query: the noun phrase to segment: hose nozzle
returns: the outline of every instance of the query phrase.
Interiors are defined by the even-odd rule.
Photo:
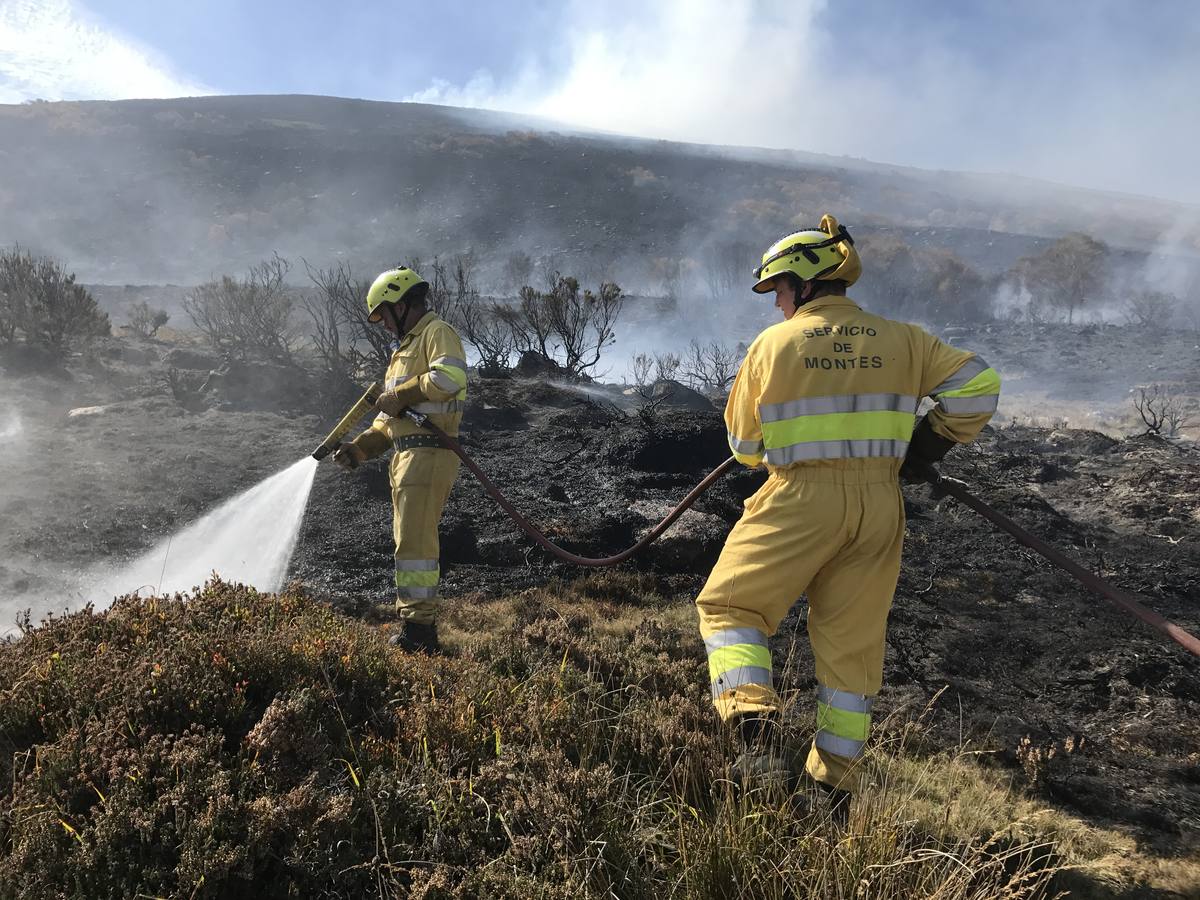
[[[365,392],[328,435],[311,455],[315,459],[319,461],[327,456],[339,446],[343,437],[364,417],[371,412],[382,391],[382,385],[378,382],[374,382]]]

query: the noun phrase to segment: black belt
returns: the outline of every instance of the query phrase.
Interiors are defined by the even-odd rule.
[[[393,444],[396,451],[401,452],[415,448],[442,448],[442,444],[435,435],[427,434],[413,434],[393,438]]]

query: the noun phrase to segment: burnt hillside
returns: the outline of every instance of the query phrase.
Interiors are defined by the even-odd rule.
[[[1116,245],[1142,250],[1189,212],[1179,204],[1038,183],[1019,178],[917,170],[812,154],[721,148],[557,130],[555,123],[473,110],[307,96],[241,96],[139,101],[36,103],[0,107],[0,244],[15,242],[70,259],[84,280],[193,282],[217,272],[237,270],[274,252],[320,262],[339,257],[370,269],[404,254],[425,256],[473,249],[484,258],[514,249],[611,266],[628,257],[697,256],[700,248],[735,238],[756,246],[777,236],[782,225],[832,208],[861,234],[889,234],[915,245],[950,249],[985,273],[998,273],[1051,237],[1076,229],[1101,232]]]

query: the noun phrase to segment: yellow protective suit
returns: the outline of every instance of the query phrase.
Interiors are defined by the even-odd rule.
[[[898,477],[922,396],[938,400],[928,417],[935,432],[958,443],[972,440],[996,410],[999,376],[974,354],[951,347],[918,327],[866,313],[847,297],[826,296],[802,305],[791,319],[766,329],[751,345],[736,377],[725,412],[731,450],[747,466],[765,465],[770,477],[748,501],[697,601],[701,632],[707,647],[713,700],[722,719],[777,711],[781,701],[772,686],[768,638],[801,595],[808,593],[808,628],[818,683],[816,736],[806,764],[811,776],[831,786],[853,791],[855,779],[847,778],[867,739],[873,698],[881,684],[886,622],[898,578],[905,518]]]
[[[394,447],[396,451],[389,466],[394,512],[396,611],[402,620],[425,624],[436,622],[440,563],[438,528],[442,511],[458,472],[459,460],[453,452],[440,447],[435,437],[404,416],[390,417],[380,412],[368,430],[357,436],[354,441],[370,459]],[[452,327],[433,312],[427,312],[401,340],[389,363],[385,384],[387,391],[415,381],[423,400],[410,407],[429,416],[430,421],[452,436],[457,436],[466,394],[467,376],[462,341]]]

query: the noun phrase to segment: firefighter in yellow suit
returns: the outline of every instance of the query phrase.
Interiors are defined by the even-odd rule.
[[[452,326],[427,308],[428,283],[412,269],[402,267],[382,272],[367,291],[368,320],[384,325],[398,340],[386,373],[385,392],[376,403],[379,413],[370,428],[343,446],[334,454],[334,460],[351,469],[394,448],[389,470],[394,512],[396,612],[404,627],[391,641],[404,649],[435,653],[439,649],[436,627],[440,565],[438,529],[442,511],[458,472],[459,460],[453,452],[442,448],[436,437],[402,414],[406,408],[429,415],[429,421],[450,435],[457,436],[466,394],[467,374],[462,341]]]
[[[730,448],[743,465],[767,467],[767,482],[749,499],[696,603],[707,651],[713,701],[722,719],[738,728],[744,747],[733,774],[747,788],[792,783],[795,773],[778,742],[779,698],[772,686],[772,661],[767,642],[793,604],[807,593],[809,634],[817,676],[816,735],[804,768],[822,790],[834,821],[845,824],[869,727],[872,702],[881,685],[886,622],[899,574],[905,519],[898,475],[918,480],[955,445],[973,440],[996,410],[1000,383],[997,373],[976,354],[951,347],[918,327],[867,313],[844,294],[862,273],[859,257],[849,233],[827,214],[818,228],[791,233],[768,248],[756,273],[756,293],[773,292],[785,320],[763,331],[747,350],[724,411]],[[917,408],[924,396],[937,403],[918,423]]]

